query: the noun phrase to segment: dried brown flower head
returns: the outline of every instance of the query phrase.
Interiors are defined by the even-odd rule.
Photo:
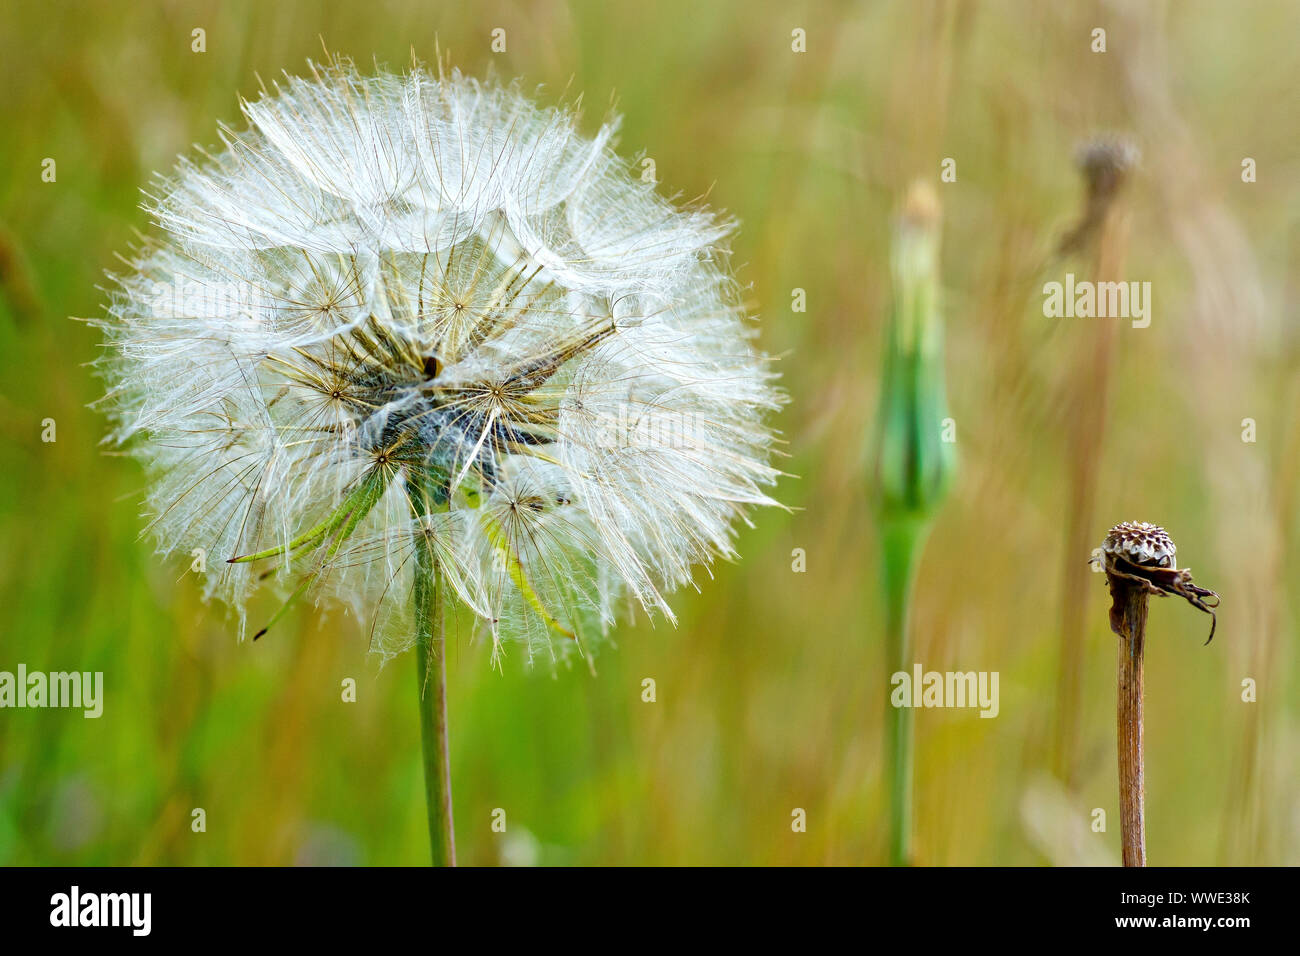
[[[1138,586],[1147,593],[1162,596],[1174,593],[1212,616],[1212,627],[1206,645],[1212,640],[1218,620],[1213,610],[1220,603],[1216,592],[1194,585],[1190,568],[1180,569],[1176,566],[1176,547],[1164,528],[1148,522],[1121,522],[1110,530],[1101,547],[1095,550],[1092,557],[1093,568],[1106,573],[1114,600],[1110,618],[1112,629],[1120,633],[1120,594],[1127,587]],[[1208,603],[1205,598],[1213,598],[1213,603]]]
[[[1116,198],[1140,161],[1140,149],[1129,139],[1122,136],[1106,136],[1091,140],[1081,145],[1076,152],[1076,164],[1084,181],[1086,190],[1083,212],[1078,221],[1062,239],[1057,251],[1063,255],[1082,251],[1097,238]]]

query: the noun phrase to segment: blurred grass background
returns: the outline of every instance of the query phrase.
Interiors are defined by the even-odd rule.
[[[1290,3],[716,3],[236,3],[6,4],[1,15],[0,180],[0,669],[104,671],[105,716],[53,710],[0,710],[0,864],[417,864],[428,858],[410,658],[378,671],[351,625],[303,609],[267,640],[240,646],[219,608],[204,606],[183,564],[162,565],[138,537],[139,468],[97,446],[106,424],[92,409],[97,332],[66,318],[98,312],[104,273],[146,223],[137,189],[194,143],[214,144],[217,120],[238,121],[237,95],[329,51],[397,67],[442,48],[459,67],[585,93],[589,132],[613,99],[624,118],[620,150],[654,157],[663,191],[703,195],[743,220],[734,258],[793,400],[779,421],[791,454],[779,495],[797,511],[764,513],[739,541],[743,559],[675,599],[681,626],[628,624],[597,659],[598,673],[490,672],[485,648],[460,633],[449,656],[455,814],[464,863],[880,863],[886,858],[880,730],[886,696],[876,538],[865,493],[888,284],[889,221],[902,187],[955,157],[959,181],[943,185],[948,381],[961,470],[921,563],[914,617],[918,660],[931,670],[999,670],[1002,713],[917,712],[916,857],[930,865],[1117,862],[1113,654],[1102,578],[1091,579],[1080,666],[1063,678],[1079,695],[1079,735],[1065,775],[1054,776],[1064,568],[1063,529],[1074,507],[1065,474],[1081,400],[1111,403],[1096,481],[1095,544],[1117,520],[1152,520],[1168,527],[1198,579],[1224,595],[1217,639],[1203,649],[1204,616],[1168,600],[1153,610],[1147,674],[1147,850],[1158,864],[1300,863],[1300,716],[1291,569],[1297,563],[1300,382],[1296,6]],[[1091,396],[1075,371],[1106,320],[1043,318],[1041,282],[1085,267],[1034,268],[1078,215],[1083,189],[1072,156],[1078,142],[1111,129],[1132,135],[1144,157],[1131,185],[1127,278],[1153,282],[1151,328],[1118,328],[1110,395]],[[1108,811],[1108,833],[1087,830],[1092,807]],[[1240,182],[1244,156],[1258,161],[1258,183]],[[1107,53],[1090,52],[1092,28],[1107,29]],[[807,54],[791,52],[791,29],[807,30]],[[43,158],[57,159],[57,183],[40,181]],[[641,702],[642,678],[657,680],[657,703]],[[507,53],[489,51],[494,27],[506,29]],[[1258,703],[1240,701],[1245,677],[1258,681]],[[207,53],[190,52],[193,28],[206,29]],[[791,312],[792,289],[807,290],[808,312]],[[806,549],[807,573],[792,573],[791,549]],[[207,832],[190,832],[192,808],[206,810]],[[808,832],[791,832],[793,808],[807,810]],[[1241,441],[1242,418],[1257,421],[1258,442]],[[489,828],[496,807],[507,810],[507,834]],[[340,700],[346,677],[358,681],[357,703]],[[41,443],[43,419],[57,421],[57,442]]]

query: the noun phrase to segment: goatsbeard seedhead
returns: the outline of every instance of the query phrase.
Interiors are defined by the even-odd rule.
[[[202,554],[207,592],[239,610],[242,634],[247,599],[264,578],[281,590],[341,602],[366,623],[374,650],[386,658],[410,645],[416,542],[434,557],[444,589],[483,621],[497,652],[509,637],[554,660],[608,628],[623,597],[673,618],[663,595],[690,580],[693,566],[733,555],[733,528],[752,506],[770,504],[772,432],[764,418],[781,403],[766,356],[756,350],[722,244],[732,226],[703,209],[679,210],[637,179],[611,149],[613,124],[585,139],[571,109],[538,107],[515,87],[423,71],[362,76],[341,60],[244,104],[247,130],[222,129],[222,149],[181,164],[149,200],[158,229],[120,276],[104,321],[110,348],[101,365],[110,387],[103,403],[117,423],[110,440],[131,447],[149,468],[148,517],[163,553]]]

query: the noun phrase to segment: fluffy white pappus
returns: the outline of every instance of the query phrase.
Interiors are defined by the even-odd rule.
[[[162,553],[206,553],[206,591],[238,610],[242,636],[248,599],[264,581],[283,595],[340,603],[357,616],[385,660],[413,644],[412,595],[417,575],[434,567],[443,592],[482,620],[497,656],[506,640],[522,640],[529,660],[586,653],[629,604],[673,618],[665,596],[717,557],[732,558],[735,527],[753,507],[774,504],[770,413],[783,402],[767,357],[756,348],[723,245],[732,224],[701,208],[679,209],[637,178],[612,149],[614,125],[583,137],[573,108],[540,107],[517,87],[440,72],[366,75],[337,60],[244,104],[247,130],[222,129],[222,148],[182,162],[149,199],[158,230],[119,277],[103,325],[110,347],[100,365],[110,387],[102,403],[117,425],[109,439],[132,449],[151,473],[146,512]]]

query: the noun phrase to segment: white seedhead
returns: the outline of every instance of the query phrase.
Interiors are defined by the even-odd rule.
[[[222,130],[222,148],[182,163],[149,197],[158,232],[134,256],[107,309],[106,406],[116,424],[111,440],[131,447],[149,468],[148,516],[162,552],[209,553],[206,590],[240,611],[259,582],[346,605],[370,628],[373,649],[386,658],[411,645],[410,607],[419,554],[432,555],[444,589],[482,619],[496,649],[513,637],[556,660],[605,630],[625,596],[672,619],[664,594],[690,580],[693,567],[733,554],[733,528],[753,506],[770,504],[772,431],[764,420],[782,402],[766,357],[757,350],[721,245],[732,225],[703,209],[680,209],[656,195],[611,149],[612,123],[589,139],[578,133],[573,109],[539,107],[516,87],[426,71],[365,76],[338,60],[245,103],[246,130]]]

